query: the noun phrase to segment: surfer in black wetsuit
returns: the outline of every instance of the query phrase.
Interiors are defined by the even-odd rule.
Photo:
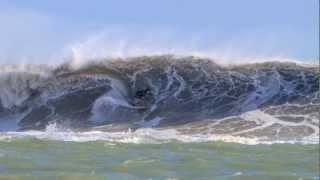
[[[146,89],[136,91],[135,95],[134,96],[134,105],[137,106],[146,106],[146,102],[147,102],[149,97],[152,96],[152,93],[150,88],[146,88]]]
[[[135,98],[142,99],[146,96],[151,94],[151,90],[149,88],[145,88],[147,89],[137,91],[135,94]]]
[[[35,89],[30,88],[29,90],[30,94],[29,96],[31,97],[35,97],[40,94],[40,91],[39,91]]]

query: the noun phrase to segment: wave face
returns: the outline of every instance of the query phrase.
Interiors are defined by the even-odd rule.
[[[54,123],[61,127],[75,131],[98,131],[117,132],[129,130],[135,131],[142,128],[152,128],[160,130],[173,129],[180,134],[222,135],[237,136],[248,138],[264,138],[274,140],[291,140],[318,137],[320,113],[319,72],[317,67],[308,67],[290,63],[273,62],[232,66],[221,66],[210,60],[190,57],[158,56],[142,57],[112,60],[103,60],[77,68],[73,68],[71,63],[55,67],[30,65],[22,69],[14,66],[1,66],[0,85],[0,130],[7,131],[44,130],[49,125]]]

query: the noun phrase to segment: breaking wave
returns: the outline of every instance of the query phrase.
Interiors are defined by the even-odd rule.
[[[171,55],[161,55],[159,56],[144,56],[131,58],[103,59],[78,66],[74,66],[72,62],[53,67],[48,65],[0,65],[0,128],[1,132],[0,139],[5,139],[25,137],[70,141],[87,141],[102,140],[114,142],[147,143],[155,143],[171,141],[191,142],[222,141],[250,144],[267,143],[315,143],[319,141],[320,102],[319,83],[320,79],[318,66],[314,65],[305,65],[289,62],[271,62],[229,65],[217,65],[214,60],[204,58],[175,56]]]

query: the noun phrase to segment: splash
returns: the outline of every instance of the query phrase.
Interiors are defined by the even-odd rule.
[[[109,59],[120,59],[131,60],[136,57],[147,56],[160,56],[172,54],[178,57],[192,56],[206,59],[210,59],[221,65],[235,65],[251,63],[275,62],[291,62],[308,65],[313,65],[317,64],[316,60],[301,60],[282,55],[262,55],[256,54],[246,55],[240,51],[240,46],[238,49],[225,47],[225,48],[219,47],[203,46],[199,41],[200,37],[186,38],[190,40],[181,39],[178,41],[175,40],[178,33],[169,32],[163,33],[167,31],[149,31],[147,32],[143,31],[143,35],[137,30],[132,30],[134,33],[129,33],[120,29],[108,29],[93,34],[82,41],[74,42],[66,46],[64,53],[73,68],[79,68],[89,64],[94,61],[99,61]]]

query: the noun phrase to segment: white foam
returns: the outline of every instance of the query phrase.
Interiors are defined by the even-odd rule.
[[[129,129],[124,132],[106,132],[98,131],[76,132],[65,129],[60,129],[56,124],[52,124],[47,127],[46,131],[36,131],[14,132],[5,132],[0,134],[0,141],[10,141],[14,139],[29,138],[34,138],[42,140],[70,141],[75,142],[102,141],[110,142],[113,143],[123,143],[146,144],[155,144],[172,142],[177,141],[183,143],[188,143],[211,142],[219,141],[231,143],[237,143],[249,145],[287,143],[293,144],[297,143],[304,144],[318,144],[319,140],[317,137],[310,137],[303,139],[295,140],[295,139],[287,141],[279,140],[272,141],[264,139],[254,138],[247,138],[238,136],[226,135],[216,135],[212,134],[208,135],[204,134],[196,134],[190,135],[182,134],[173,129],[169,129],[163,130],[148,128],[139,129],[133,132]]]

